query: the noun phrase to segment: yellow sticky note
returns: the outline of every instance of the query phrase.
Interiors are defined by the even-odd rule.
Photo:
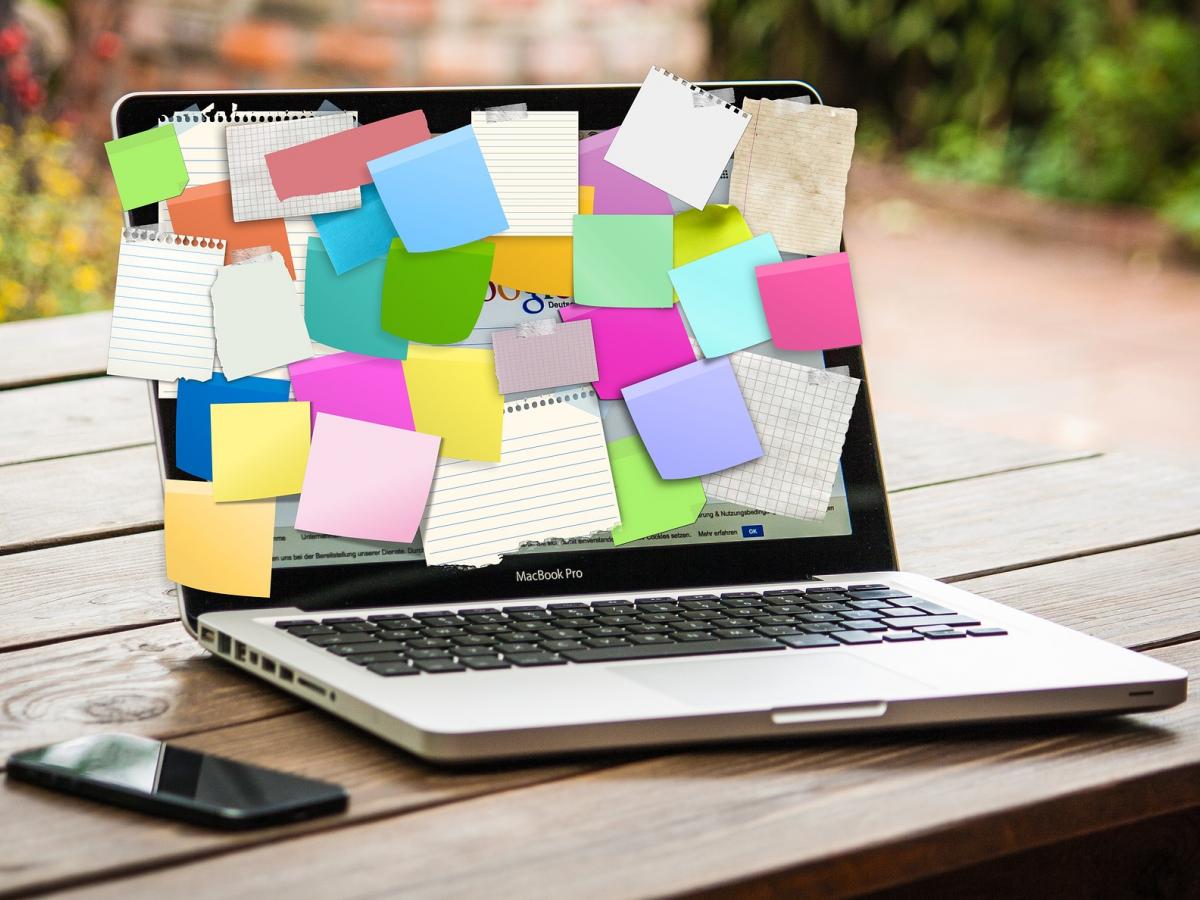
[[[301,493],[310,444],[310,404],[306,402],[269,402],[249,404],[212,404],[211,410],[213,475],[214,499],[219,502],[249,500]]]
[[[164,484],[164,533],[167,574],[171,580],[190,587],[218,593],[256,597],[270,597],[275,511],[275,499],[228,503],[215,503],[212,483],[175,480],[166,480]]]
[[[455,347],[441,347],[412,344],[403,366],[416,431],[442,437],[441,456],[453,458],[486,461],[499,461],[501,451],[503,400],[498,387],[492,350]]]
[[[674,217],[674,268],[753,238],[752,234],[740,211],[733,205],[708,205],[702,209],[683,212]]]
[[[525,291],[556,296],[571,296],[573,289],[573,246],[571,237],[511,237],[499,236],[486,239],[496,246],[492,264],[491,281],[498,285]],[[579,214],[591,214],[594,205],[595,187],[579,186]]]

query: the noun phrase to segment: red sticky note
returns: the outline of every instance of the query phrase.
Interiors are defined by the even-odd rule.
[[[232,216],[232,203],[229,180],[189,188],[178,196],[167,201],[168,212],[175,232],[182,235],[223,239],[226,243],[225,264],[231,264],[233,251],[266,246],[280,252],[291,276],[295,280],[295,273],[285,226],[282,219],[270,219],[235,222]]]
[[[843,252],[755,267],[758,287],[773,344],[782,349],[800,351],[817,351],[861,345],[862,339],[851,273],[847,254]]]
[[[559,310],[563,322],[586,320],[591,321],[599,378],[593,383],[599,398],[607,400],[620,399],[622,388],[693,362],[696,358],[677,307],[655,308],[586,307],[572,304]]]
[[[416,110],[266,154],[265,159],[276,193],[281,201],[297,196],[311,195],[351,189],[372,182],[366,162],[431,138],[424,111]]]

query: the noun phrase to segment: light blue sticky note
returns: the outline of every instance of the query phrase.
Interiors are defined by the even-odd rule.
[[[783,261],[772,237],[769,232],[671,270],[669,274],[691,329],[705,357],[714,358],[769,340],[770,332],[758,290],[755,267]]]
[[[339,276],[319,238],[310,236],[308,246],[304,312],[307,329],[312,340],[331,347],[364,355],[392,359],[406,359],[408,347],[407,340],[385,332],[381,325],[382,288],[386,263],[384,259],[371,260]]]
[[[507,230],[508,224],[472,127],[466,126],[367,162],[368,168],[394,227],[408,252],[429,252],[462,245]]]
[[[392,241],[397,235],[375,185],[367,184],[360,187],[361,204],[359,208],[330,213],[312,215],[326,252],[336,273],[341,275],[371,260],[386,257]]]

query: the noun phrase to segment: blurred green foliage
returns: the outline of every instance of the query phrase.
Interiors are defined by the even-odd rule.
[[[797,77],[813,82],[831,104],[857,106],[861,112],[860,146],[903,153],[918,174],[1017,185],[1039,194],[1085,201],[1137,204],[1153,208],[1200,247],[1200,3],[1190,0],[810,0],[713,0],[710,6],[715,61],[730,78]]]

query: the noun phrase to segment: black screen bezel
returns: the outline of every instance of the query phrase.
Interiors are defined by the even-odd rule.
[[[862,382],[850,424],[842,461],[852,530],[850,535],[693,545],[529,554],[507,558],[497,565],[477,570],[442,569],[412,562],[274,569],[271,598],[234,597],[180,586],[182,611],[192,623],[203,613],[248,608],[352,609],[373,606],[501,600],[571,594],[638,591],[722,584],[795,581],[823,573],[895,570],[896,559],[861,347],[826,352],[827,366],[844,366]],[[431,89],[402,89],[129,94],[116,103],[113,118],[117,137],[152,128],[162,117],[195,104],[202,110],[211,103],[228,112],[232,103],[247,111],[315,109],[327,98],[342,109],[356,109],[363,124],[414,109],[423,109],[434,134],[468,123],[471,110],[526,101],[539,110],[579,110],[581,130],[601,130],[619,125],[636,92],[637,85]],[[152,383],[161,469],[167,478],[192,479],[174,465],[175,400],[159,398]],[[734,87],[739,100],[749,92],[756,97],[779,99],[806,94],[819,101],[810,87],[797,81],[702,83],[709,88]],[[584,574],[571,580],[517,581],[515,572],[570,567]],[[129,212],[131,226],[156,223],[156,208],[149,206]]]

